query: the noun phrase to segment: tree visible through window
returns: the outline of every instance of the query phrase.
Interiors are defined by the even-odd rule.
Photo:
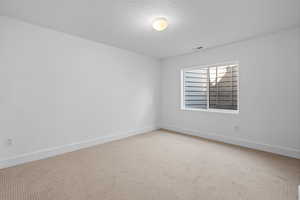
[[[238,89],[239,69],[238,64],[234,63],[229,64],[224,64],[216,65],[205,67],[195,67],[188,69],[182,70],[183,80],[183,84],[182,105],[183,109],[213,109],[238,110]]]

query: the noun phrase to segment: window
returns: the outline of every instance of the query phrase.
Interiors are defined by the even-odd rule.
[[[217,111],[221,111],[238,112],[239,107],[238,104],[239,82],[239,67],[237,63],[227,63],[201,67],[195,67],[182,70],[182,101],[181,105],[182,109],[189,110],[200,110]]]

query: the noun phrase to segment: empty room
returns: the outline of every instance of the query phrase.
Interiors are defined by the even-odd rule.
[[[295,0],[121,0],[0,0],[0,200],[300,200],[300,0]]]

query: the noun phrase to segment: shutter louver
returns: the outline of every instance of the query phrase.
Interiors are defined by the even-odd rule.
[[[207,99],[208,101],[207,92],[208,84],[207,73],[208,73],[207,69],[200,69],[196,70],[186,71],[184,74],[184,91],[185,107],[188,108],[207,108]]]

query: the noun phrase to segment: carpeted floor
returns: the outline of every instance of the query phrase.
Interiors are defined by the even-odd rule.
[[[300,160],[285,157],[224,144],[165,131],[153,132],[65,154],[48,159],[37,161],[14,167],[0,170],[0,200],[7,200],[144,200],[258,200],[297,200],[297,187],[300,183]]]

